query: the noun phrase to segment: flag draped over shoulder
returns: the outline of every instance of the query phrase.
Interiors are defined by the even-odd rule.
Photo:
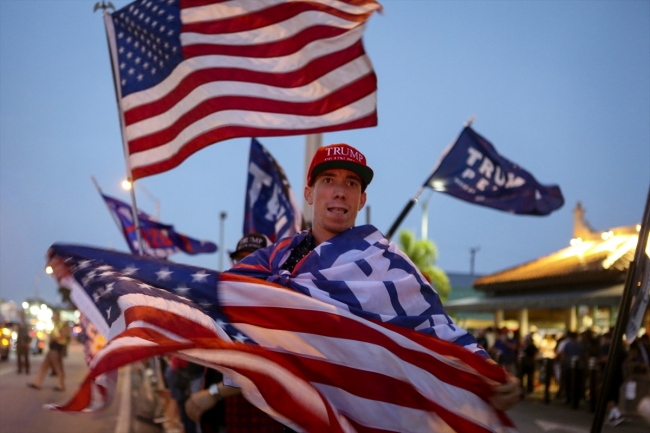
[[[515,428],[505,414],[496,410],[487,403],[493,385],[506,380],[503,369],[458,345],[418,332],[388,323],[366,319],[341,308],[267,281],[136,256],[79,246],[53,245],[52,253],[66,260],[73,274],[61,281],[72,290],[71,299],[107,338],[108,342],[92,359],[88,376],[75,396],[65,405],[51,408],[64,411],[86,411],[100,408],[114,383],[104,378],[121,365],[165,353],[172,353],[222,371],[238,384],[249,401],[294,430],[309,432],[424,432],[434,431],[479,432],[516,432]]]
[[[172,225],[163,224],[154,220],[146,213],[138,210],[138,216],[145,254],[154,257],[167,257],[172,254],[182,251],[188,254],[212,253],[217,250],[216,244],[208,241],[194,239],[175,231]],[[131,206],[117,199],[101,194],[111,213],[121,226],[123,234],[131,251],[136,255],[139,251],[139,245],[132,212]]]
[[[231,138],[296,135],[373,126],[377,124],[376,99],[376,75],[361,43],[365,23],[380,6],[375,0],[290,1],[286,0],[138,0],[111,14],[104,14],[119,95],[128,165],[133,179],[160,173],[176,167],[191,154],[211,144]]]
[[[559,187],[542,185],[527,171],[499,154],[491,143],[468,126],[462,132],[454,144],[444,152],[437,166],[424,185],[436,190],[469,202],[517,214],[536,215],[546,215],[559,208],[564,204],[564,199]]]
[[[305,231],[292,238],[258,251],[239,262],[228,272],[263,279],[287,286],[295,291],[344,309],[358,316],[423,332],[460,345],[487,358],[485,350],[478,346],[474,337],[456,324],[445,312],[438,294],[407,256],[394,243],[390,243],[377,228],[371,225],[351,227],[319,245],[302,259],[290,273],[281,267],[292,249],[297,248],[309,233]]]
[[[272,242],[295,234],[301,230],[302,222],[302,215],[298,203],[284,172],[281,167],[272,156],[256,139],[252,139],[249,156],[247,191],[245,203],[245,215],[243,229],[243,234],[257,233],[266,235]]]

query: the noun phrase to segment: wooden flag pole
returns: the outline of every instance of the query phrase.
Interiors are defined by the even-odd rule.
[[[120,123],[121,134],[125,158],[127,173],[127,181],[131,183],[130,193],[133,219],[138,241],[138,245],[139,255],[144,256],[143,242],[137,208],[135,193],[135,186],[129,162],[129,156],[126,137],[125,136],[125,126],[124,116],[121,104],[121,87],[119,83],[119,72],[117,69],[118,64],[117,53],[117,48],[115,42],[115,31],[111,15],[106,8],[100,7],[104,9],[103,16],[106,30],[114,87],[118,110],[118,115]]]
[[[648,240],[648,232],[650,229],[650,189],[649,189],[637,244],[634,256],[634,260],[630,263],[622,297],[620,303],[619,310],[608,355],[608,359],[605,370],[602,389],[598,397],[598,403],[596,408],[591,430],[591,433],[600,433],[604,422],[607,401],[605,400],[610,392],[614,370],[620,366],[616,366],[616,361],[619,357],[622,350],[622,340],[629,318],[629,312],[631,304],[633,286],[635,282],[635,270],[637,265],[641,262],[645,247]]]

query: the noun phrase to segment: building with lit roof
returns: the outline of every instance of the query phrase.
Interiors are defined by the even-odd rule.
[[[468,317],[474,314],[478,317],[489,313],[493,315],[493,327],[507,326],[512,329],[520,328],[522,335],[526,335],[533,324],[540,330],[561,331],[566,329],[580,331],[590,327],[602,332],[615,324],[616,315],[623,292],[627,271],[633,259],[639,236],[640,225],[617,227],[602,231],[595,231],[585,219],[585,211],[579,202],[574,211],[574,235],[567,247],[549,255],[493,274],[480,277],[474,281],[473,287],[478,295],[449,301],[444,308],[451,314]],[[647,329],[650,324],[647,311],[644,322]]]

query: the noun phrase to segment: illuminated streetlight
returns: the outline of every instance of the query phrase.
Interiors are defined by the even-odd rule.
[[[45,269],[45,272],[48,274],[52,274],[53,272],[53,268],[51,266],[47,266]]]
[[[122,188],[128,191],[129,190],[132,188],[132,183],[127,179],[126,179],[121,182],[121,184]]]

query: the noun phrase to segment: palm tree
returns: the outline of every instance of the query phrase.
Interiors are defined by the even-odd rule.
[[[407,255],[420,271],[430,282],[437,292],[443,304],[448,297],[451,287],[449,280],[445,272],[441,269],[435,266],[438,256],[438,251],[436,246],[433,241],[425,239],[416,240],[414,233],[408,230],[401,230],[399,233],[399,245],[403,252]]]

